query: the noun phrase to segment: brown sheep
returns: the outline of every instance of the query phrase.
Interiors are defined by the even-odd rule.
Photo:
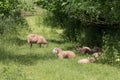
[[[95,48],[91,49],[91,52],[94,53],[98,52],[102,52],[102,49],[98,47],[93,47]]]
[[[48,46],[48,43],[44,37],[40,35],[36,34],[30,34],[27,36],[27,40],[30,45],[31,48],[33,43],[38,44],[39,44],[40,48],[42,43],[43,44],[45,44],[43,45]]]
[[[91,54],[91,49],[89,47],[85,47],[79,48],[81,47],[77,46],[75,47],[78,52],[84,54]]]
[[[60,59],[67,58],[72,59],[70,58],[75,58],[76,56],[74,52],[70,51],[62,51],[62,49],[60,48],[54,48],[52,51],[53,54],[57,54]]]

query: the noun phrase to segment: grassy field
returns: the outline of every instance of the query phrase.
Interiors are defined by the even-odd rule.
[[[94,63],[88,64],[79,64],[77,63],[78,59],[85,57],[80,55],[74,50],[74,45],[76,44],[69,42],[65,42],[61,37],[62,30],[58,28],[53,28],[43,25],[42,22],[43,22],[41,17],[36,16],[32,16],[30,17],[26,17],[26,20],[29,25],[31,30],[30,31],[24,30],[19,31],[19,33],[20,35],[15,38],[16,36],[11,38],[8,42],[9,38],[4,42],[5,41],[0,41],[0,80],[119,80],[120,78],[120,69],[115,67],[103,64]],[[28,43],[27,45],[26,36],[30,33],[36,33],[45,36],[49,43],[49,46],[46,48],[39,48],[38,45],[34,44],[32,48],[30,49]],[[52,54],[52,49],[56,47],[60,47],[65,50],[71,50],[75,52],[77,56],[75,59],[69,59],[71,60],[66,59],[60,60],[57,56]],[[39,24],[38,26],[38,22],[39,20]]]
[[[4,36],[0,37],[0,80],[119,80],[120,78],[120,68],[114,67],[109,65],[97,63],[85,64],[79,64],[77,63],[78,59],[85,57],[89,57],[87,56],[83,56],[77,53],[74,48],[75,44],[75,43],[70,42],[66,42],[61,36],[63,30],[59,28],[54,28],[51,26],[50,26],[43,24],[43,17],[41,17],[46,15],[41,15],[39,16],[30,16],[25,18],[27,23],[28,23],[29,29],[20,29],[19,31],[19,35],[10,35],[12,34],[5,35],[4,39],[2,39],[3,37]],[[39,48],[39,46],[35,44],[34,44],[32,48],[31,49],[27,43],[26,38],[26,36],[30,33],[35,33],[43,35],[48,41],[49,42],[49,46],[47,48],[41,47],[43,48]],[[71,50],[75,52],[77,56],[75,59],[61,59],[63,60],[58,59],[57,55],[52,54],[52,49],[56,47],[59,47],[65,50]],[[33,1],[31,0],[26,0],[29,1]],[[39,12],[39,13],[43,14],[40,12]]]

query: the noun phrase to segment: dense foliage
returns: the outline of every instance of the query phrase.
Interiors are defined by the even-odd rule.
[[[83,22],[105,22],[109,24],[110,23],[119,23],[120,21],[120,13],[119,15],[120,11],[119,9],[120,7],[120,1],[118,0],[40,0],[36,3],[41,4],[43,5],[41,6],[53,12],[54,14],[64,13],[64,15],[62,14],[64,17],[65,13],[68,17],[74,17],[72,18],[78,19]]]
[[[21,9],[25,7],[24,4],[25,6],[25,2],[22,0],[1,0],[0,3],[0,23],[1,21],[0,26],[0,34],[6,34],[10,33],[11,35],[11,33],[15,34],[19,32],[16,32],[20,30],[19,29],[24,27],[24,24],[27,28],[26,24],[27,25],[25,20],[24,19],[21,15]]]
[[[91,28],[89,28],[91,26],[95,28],[98,27],[100,27],[99,31],[97,32],[101,35],[105,32],[101,27],[113,27],[117,26],[118,27],[120,20],[120,14],[119,5],[120,1],[116,0],[94,0],[96,1],[90,0],[38,0],[37,4],[44,8],[45,8],[50,11],[52,11],[58,23],[59,22],[62,26],[62,27],[66,28],[66,29],[65,33],[69,40],[74,41],[78,41],[80,40],[78,35],[83,35],[83,32],[89,33],[89,31],[87,30],[86,32],[86,28],[88,28],[94,30]],[[89,37],[91,35],[95,34],[96,33],[91,33],[90,35],[86,36]],[[100,42],[102,41],[98,41],[98,43]],[[84,29],[84,30],[82,29],[83,27]],[[93,38],[95,37],[94,35]],[[93,29],[95,30],[97,29]],[[84,35],[86,35],[85,33]],[[81,38],[83,38],[82,36]],[[84,42],[86,42],[85,40]]]
[[[18,12],[19,7],[19,3],[18,0],[1,0],[0,3],[0,15],[5,16],[13,15],[17,12]]]
[[[118,35],[119,35],[120,31],[119,22],[120,24],[120,9],[119,11],[120,5],[120,1],[118,0],[38,0],[37,4],[46,9],[50,11],[54,14],[55,19],[61,24],[64,29],[65,27],[64,35],[66,38],[64,39],[67,39],[71,41],[78,42],[82,46],[88,46],[92,47],[94,46],[98,46],[103,48],[105,55],[104,53],[103,58],[104,62],[112,63],[120,58],[119,51],[120,53],[119,46],[118,46],[120,43],[119,44],[120,39]]]

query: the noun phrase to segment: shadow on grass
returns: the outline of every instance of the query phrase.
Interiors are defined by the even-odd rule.
[[[43,61],[52,59],[50,60],[55,59],[56,59],[53,55],[49,54],[39,54],[29,53],[24,55],[20,54],[14,54],[13,52],[7,51],[3,48],[0,48],[0,62],[4,63],[5,64],[9,64],[7,63],[13,62],[18,63],[24,65],[33,65],[37,63],[39,61]]]
[[[16,44],[20,46],[26,44],[27,42],[27,40],[23,40],[17,37],[14,37],[9,40],[11,43],[12,43]]]
[[[23,40],[17,37],[12,37],[14,38],[9,39],[10,42],[20,46],[26,44],[27,42],[27,40]],[[63,44],[67,42],[62,40],[49,39],[48,38],[48,42],[58,44]]]
[[[57,44],[62,44],[67,42],[60,40],[59,40],[50,39],[47,41]]]

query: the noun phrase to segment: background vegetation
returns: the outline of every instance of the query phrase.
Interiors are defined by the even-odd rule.
[[[78,43],[82,46],[89,46],[91,47],[98,46],[102,48],[103,48],[104,53],[107,55],[109,55],[109,57],[107,57],[108,62],[112,62],[116,60],[116,57],[119,57],[119,43],[120,39],[118,35],[119,35],[120,29],[119,24],[120,20],[120,16],[119,11],[120,13],[119,6],[120,1],[116,0],[98,0],[94,1],[90,0],[55,0],[57,1],[51,0],[45,0],[47,1],[42,0],[38,0],[36,3],[42,7],[50,11],[54,14],[55,19],[61,24],[62,28],[64,28],[64,35],[68,41],[69,40],[75,42],[80,42]],[[105,55],[104,57],[106,57]]]
[[[120,77],[120,71],[119,67],[120,63],[120,36],[119,38],[120,33],[120,29],[119,22],[120,22],[119,5],[120,1],[116,0],[95,0],[97,1],[89,0],[16,0],[1,0],[0,3],[0,55],[1,53],[0,60],[0,79],[3,80],[60,80],[71,80],[75,79],[76,80],[80,79],[85,80],[102,80],[100,79],[109,80],[118,80]],[[87,46],[91,47],[98,46],[102,48],[103,52],[100,58],[97,62],[90,64],[77,64],[77,60],[81,58],[87,58],[91,56],[85,55],[81,55],[73,48],[77,43],[81,46]],[[43,35],[48,41],[50,45],[46,48],[39,48],[38,45],[33,45],[32,49],[29,49],[29,45],[27,44],[26,37],[29,33],[35,33]],[[64,60],[59,60],[56,55],[51,54],[51,52],[54,47],[60,47],[65,50],[71,50],[75,52],[77,56],[75,59],[71,60],[63,59]]]

